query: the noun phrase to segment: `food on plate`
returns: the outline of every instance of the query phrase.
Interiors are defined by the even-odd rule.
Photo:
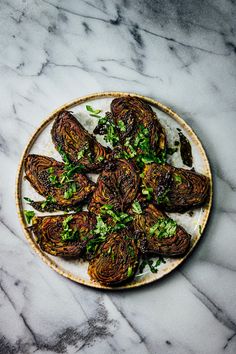
[[[104,161],[108,159],[110,150],[99,143],[94,136],[89,133],[70,112],[66,111],[62,111],[56,118],[53,125],[51,132],[52,140],[55,146],[58,151],[64,158],[65,154],[71,162],[78,165],[82,168],[84,172],[90,172],[98,171],[104,166]]]
[[[178,133],[180,141],[180,152],[183,163],[185,165],[189,167],[192,167],[193,161],[191,144],[190,143],[186,136],[182,133],[182,132],[178,127]]]
[[[180,153],[184,164],[191,168],[193,161],[191,144],[178,128],[180,142],[175,142],[175,148],[170,148],[167,143],[166,132],[150,106],[139,98],[128,96],[114,99],[111,103],[111,111],[103,115],[101,110],[87,105],[86,108],[90,115],[99,121],[94,133],[102,135],[104,139],[112,148],[102,146],[93,134],[89,134],[73,114],[63,110],[55,119],[51,132],[52,140],[57,150],[62,155],[63,162],[59,162],[50,157],[32,154],[25,158],[25,170],[26,178],[37,192],[47,199],[41,202],[25,197],[30,206],[41,212],[51,213],[56,210],[74,211],[74,213],[63,215],[35,216],[35,211],[25,209],[25,217],[36,239],[41,249],[51,255],[65,257],[75,257],[89,262],[88,273],[92,280],[106,286],[115,286],[132,280],[138,269],[140,258],[144,260],[139,269],[149,266],[152,272],[156,272],[161,263],[165,263],[164,257],[183,257],[191,248],[191,235],[169,215],[164,212],[184,212],[202,205],[207,201],[210,188],[209,178],[192,170],[175,167],[167,163],[170,150],[176,152],[180,144]],[[85,173],[99,173],[96,183],[92,182]],[[152,256],[159,256],[154,265]],[[77,211],[83,207],[89,211]]]
[[[165,131],[157,117],[150,106],[139,98],[133,97],[121,97],[113,100],[111,104],[111,112],[119,137],[119,143],[122,145],[124,156],[134,157],[139,162],[144,162],[148,159],[154,159],[160,158],[165,152],[167,143]]]
[[[139,98],[131,97],[121,97],[113,100],[111,104],[111,109],[112,115],[114,122],[118,129],[120,141],[125,147],[125,142],[127,138],[130,139],[130,143],[134,142],[138,135],[141,131],[141,127],[147,128],[149,132],[150,145],[153,150],[157,153],[160,151],[165,149],[166,145],[166,138],[164,129],[150,106]],[[142,152],[142,145],[140,145],[138,152]]]
[[[144,254],[154,254],[171,257],[184,255],[189,249],[190,245],[191,236],[185,231],[183,227],[179,226],[175,221],[170,218],[163,212],[159,210],[153,205],[149,204],[143,211],[141,214],[134,214],[133,225],[135,230],[140,231],[141,235],[141,252]]]
[[[154,163],[145,166],[143,174],[143,181],[144,189],[148,188],[154,201],[166,211],[171,212],[182,212],[201,206],[207,199],[209,192],[209,178],[203,175],[190,170],[188,170],[181,168],[177,168],[167,164],[163,165]]]
[[[94,183],[85,175],[77,172],[77,169],[57,161],[50,157],[32,154],[29,154],[25,160],[25,170],[26,178],[37,192],[48,199],[48,204],[54,204],[58,206],[67,207],[75,205],[83,201],[92,193],[95,188]]]
[[[98,179],[97,183],[97,187],[93,194],[90,202],[88,206],[89,211],[99,215],[102,206],[107,205],[107,204],[113,206],[114,210],[119,211],[125,211],[129,206],[135,198],[138,191],[140,178],[134,167],[132,163],[126,160],[117,160],[107,165],[105,169],[101,173]]]
[[[86,211],[85,211],[74,214],[39,217],[34,217],[31,228],[36,238],[37,242],[43,251],[55,256],[71,257],[82,256],[86,248],[87,243],[92,236],[91,232],[95,226],[96,222],[95,216]]]
[[[132,232],[126,229],[119,232],[113,233],[108,236],[106,241],[101,245],[95,258],[92,259],[89,265],[88,272],[92,279],[106,285],[117,285],[131,279],[134,275],[136,271],[138,264],[138,249],[136,245],[133,237]]]

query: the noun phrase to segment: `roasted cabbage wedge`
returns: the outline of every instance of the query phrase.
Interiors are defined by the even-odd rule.
[[[136,271],[138,265],[138,261],[139,253],[131,231],[126,229],[115,233],[113,233],[108,236],[106,241],[101,245],[95,258],[92,259],[89,265],[88,272],[91,278],[96,281],[103,284],[112,286],[121,284],[126,281],[131,279],[134,275]]]
[[[95,189],[95,185],[86,175],[79,173],[68,174],[63,163],[59,162],[52,158],[45,156],[30,154],[25,160],[25,170],[26,178],[37,192],[41,195],[45,197],[51,196],[55,201],[58,206],[68,207],[74,205],[76,205],[86,199]]]
[[[104,161],[109,157],[110,149],[103,146],[97,141],[95,137],[87,131],[71,113],[67,111],[62,111],[56,118],[53,125],[51,132],[52,140],[56,148],[62,155],[66,154],[72,163],[76,164],[80,164],[83,169],[83,171],[87,172],[91,171],[92,172],[101,170],[104,164]]]
[[[101,212],[101,207],[105,205],[111,205],[115,211],[125,211],[129,206],[135,198],[138,191],[139,183],[139,176],[136,171],[134,165],[126,160],[118,160],[111,163],[103,170],[98,179],[97,183],[97,187],[93,194],[90,202],[88,206],[89,211],[98,214]]]
[[[75,214],[39,217],[34,217],[31,228],[41,249],[46,252],[54,256],[71,257],[79,257],[82,255],[86,248],[87,243],[92,236],[92,230],[94,229],[96,222],[95,216],[86,211]]]
[[[166,214],[159,210],[153,205],[149,204],[144,210],[142,214],[134,214],[133,226],[135,230],[140,232],[139,241],[140,250],[144,254],[154,254],[171,257],[174,256],[183,256],[189,250],[191,237],[183,228],[170,218]]]
[[[112,116],[118,132],[120,142],[125,150],[132,154],[130,146],[136,145],[136,149],[138,154],[147,152],[144,150],[149,149],[157,155],[166,149],[166,137],[164,129],[158,120],[157,116],[149,105],[139,98],[129,96],[127,97],[122,97],[114,99],[111,104],[111,108]],[[149,140],[147,148],[147,140],[144,145],[143,134],[143,129],[146,129],[148,135],[147,136]]]
[[[187,170],[182,168],[177,168],[170,165],[161,165],[153,163],[145,166],[143,174],[143,179],[144,191],[146,187],[151,191],[154,201],[166,211],[173,212],[183,212],[193,208],[201,206],[206,201],[209,194],[209,178],[201,174],[195,172],[191,170]]]

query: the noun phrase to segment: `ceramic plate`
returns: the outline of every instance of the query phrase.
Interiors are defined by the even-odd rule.
[[[103,112],[109,111],[111,101],[116,97],[129,95],[141,98],[152,106],[162,124],[166,130],[169,146],[174,146],[174,141],[179,140],[177,128],[180,128],[191,143],[193,158],[193,166],[197,172],[201,173],[209,177],[211,182],[210,198],[208,202],[204,207],[194,210],[193,217],[187,213],[183,214],[171,213],[171,217],[184,227],[188,233],[192,235],[191,242],[191,247],[188,253],[182,258],[165,258],[166,262],[159,266],[157,273],[153,273],[146,267],[142,274],[137,274],[131,282],[122,286],[114,288],[116,289],[137,287],[157,280],[169,273],[179,265],[189,254],[193,249],[201,237],[209,216],[212,200],[212,178],[209,163],[205,152],[200,141],[196,135],[186,122],[173,111],[159,102],[147,97],[134,94],[118,92],[106,92],[94,94],[77,99],[60,107],[49,116],[36,131],[30,140],[23,154],[20,164],[17,179],[17,189],[16,194],[19,218],[24,229],[25,234],[32,247],[36,252],[49,266],[62,275],[76,282],[97,288],[114,289],[90,280],[87,271],[88,263],[77,260],[67,260],[60,257],[55,257],[47,254],[40,249],[36,242],[32,233],[27,229],[27,225],[23,213],[24,209],[30,210],[32,208],[24,201],[23,197],[26,196],[35,200],[42,200],[42,197],[38,195],[24,178],[23,159],[30,153],[40,154],[50,156],[61,161],[60,156],[53,146],[50,135],[50,131],[54,120],[58,113],[65,109],[72,111],[75,116],[89,132],[92,132],[97,122],[97,118],[90,117],[86,109],[86,105],[89,104],[96,109],[102,109]],[[180,155],[179,151],[169,157],[168,162],[177,167],[184,167]],[[102,137],[98,135],[97,140],[106,146],[106,144]],[[41,213],[36,211],[36,215],[47,215],[47,213]],[[96,176],[89,175],[95,180]]]

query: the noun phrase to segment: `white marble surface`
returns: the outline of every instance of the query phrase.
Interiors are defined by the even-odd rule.
[[[0,98],[0,167],[0,204],[0,353],[85,353],[106,354],[111,353],[160,354],[167,353],[182,354],[189,353],[216,354],[236,352],[236,234],[235,230],[236,218],[236,102],[235,98],[236,86],[236,1],[207,1],[91,0],[0,0]],[[48,268],[33,252],[25,239],[16,215],[14,193],[16,170],[24,147],[33,131],[49,113],[63,103],[82,95],[103,90],[115,90],[136,92],[153,97],[174,108],[191,125],[202,140],[209,156],[214,176],[214,205],[209,225],[200,243],[188,261],[169,276],[155,284],[131,291],[113,293],[89,289],[65,279]]]

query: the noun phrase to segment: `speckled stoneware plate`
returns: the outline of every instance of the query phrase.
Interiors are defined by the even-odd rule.
[[[76,282],[97,288],[114,289],[120,289],[137,287],[157,280],[169,273],[179,265],[189,254],[193,249],[199,240],[207,223],[212,202],[212,178],[209,163],[205,152],[200,141],[196,135],[186,122],[173,111],[159,102],[150,98],[135,94],[119,92],[103,92],[89,95],[75,100],[62,106],[56,110],[44,121],[31,138],[23,154],[18,171],[16,197],[19,217],[27,239],[32,247],[43,260],[43,261],[60,274]],[[24,201],[23,197],[26,196],[35,200],[43,200],[33,189],[28,182],[24,180],[23,160],[29,153],[33,153],[51,156],[58,160],[62,160],[51,142],[50,132],[54,119],[63,109],[71,110],[77,118],[88,131],[92,132],[97,122],[96,118],[90,117],[86,109],[86,105],[90,104],[96,109],[102,109],[103,112],[109,111],[110,105],[112,98],[129,95],[141,98],[152,106],[153,110],[157,113],[159,120],[166,130],[168,141],[170,146],[174,146],[174,141],[178,140],[178,133],[176,128],[181,128],[184,134],[191,142],[194,166],[196,171],[208,176],[211,182],[211,188],[209,201],[204,207],[194,210],[193,217],[187,213],[183,214],[171,213],[171,217],[181,225],[192,235],[191,244],[191,248],[187,255],[183,258],[166,258],[166,263],[159,266],[157,273],[153,273],[146,267],[142,274],[137,274],[131,282],[122,286],[114,288],[104,286],[96,282],[91,281],[87,272],[88,263],[77,260],[67,260],[62,258],[49,255],[42,251],[37,244],[32,233],[28,230],[23,211],[25,209],[29,210],[32,208]],[[169,158],[169,162],[177,167],[184,167],[180,155],[179,150]],[[106,145],[102,137],[98,135],[98,141]],[[46,215],[46,213],[42,213],[36,212],[37,215]],[[95,181],[95,175],[91,178]]]

